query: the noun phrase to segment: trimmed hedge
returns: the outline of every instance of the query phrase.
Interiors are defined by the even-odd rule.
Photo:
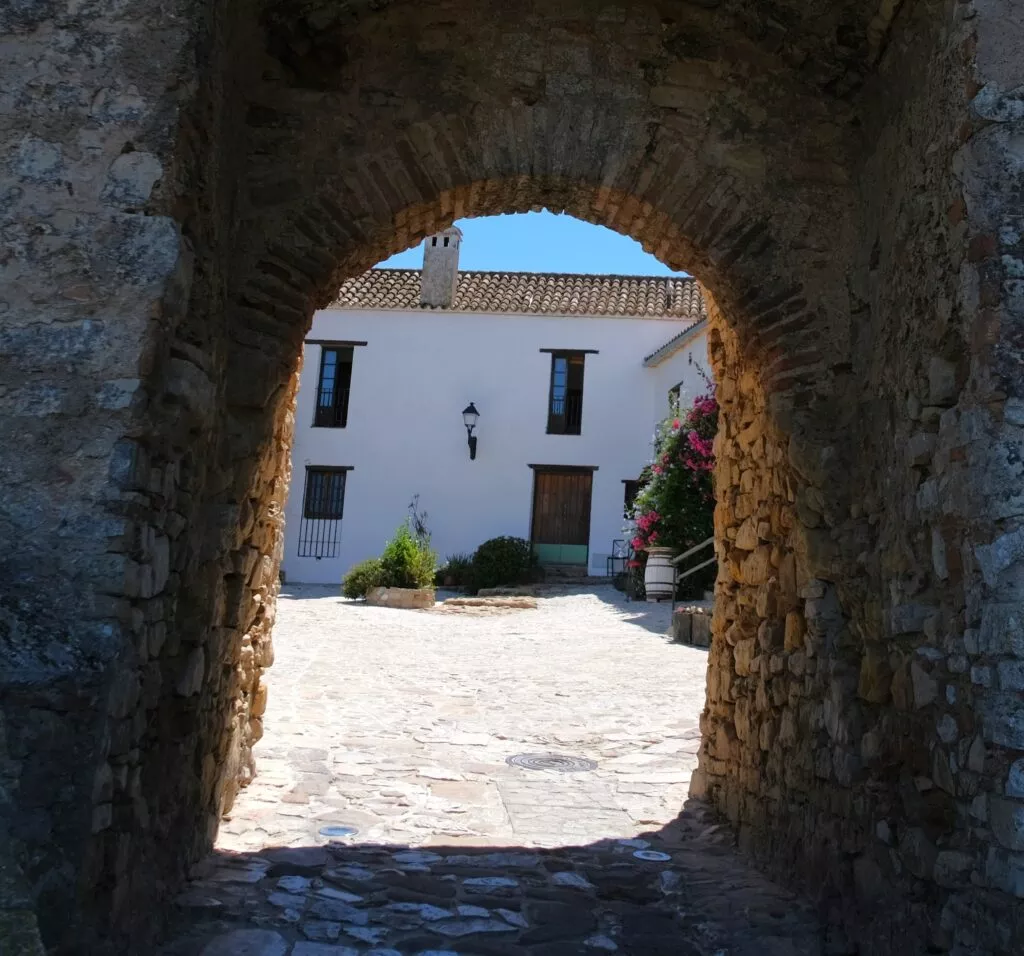
[[[501,536],[487,541],[480,545],[473,557],[468,583],[472,590],[502,586],[510,586],[528,583],[532,579],[537,563],[529,542],[521,538],[509,536]]]

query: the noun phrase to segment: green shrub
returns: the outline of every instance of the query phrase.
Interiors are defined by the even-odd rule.
[[[447,557],[444,564],[439,568],[435,580],[439,585],[443,585],[445,581],[451,581],[450,586],[461,587],[468,583],[471,575],[473,558],[470,554],[455,554]]]
[[[473,590],[501,586],[516,585],[529,582],[533,576],[536,560],[528,541],[518,537],[502,536],[484,542],[474,554],[470,571],[470,579],[467,583]]]
[[[428,588],[432,587],[437,564],[437,555],[429,546],[429,541],[418,541],[417,561],[412,579],[417,582],[414,586],[422,588]]]
[[[345,575],[342,582],[342,590],[345,597],[350,598],[363,598],[369,590],[380,585],[383,575],[380,558],[370,558],[356,564]]]
[[[432,587],[436,565],[436,555],[430,548],[428,538],[418,537],[412,533],[407,524],[403,524],[396,530],[395,534],[385,547],[380,559],[381,571],[381,584],[386,587],[413,588],[427,588]]]

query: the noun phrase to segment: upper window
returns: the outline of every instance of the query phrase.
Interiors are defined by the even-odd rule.
[[[585,353],[565,351],[552,353],[549,406],[547,432],[551,434],[581,435],[583,398],[584,368]]]
[[[624,517],[629,518],[636,498],[640,490],[640,481],[633,479],[623,481],[624,489]]]
[[[668,396],[669,406],[671,413],[677,413],[679,409],[680,405],[683,383],[681,382],[669,389]]]
[[[320,427],[346,427],[347,423],[353,354],[353,347],[322,347],[314,425]]]

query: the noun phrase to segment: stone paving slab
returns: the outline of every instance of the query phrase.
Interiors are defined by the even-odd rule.
[[[281,599],[275,633],[276,663],[266,676],[269,694],[265,739],[257,746],[258,774],[220,830],[220,848],[253,851],[269,843],[313,843],[325,818],[356,823],[363,839],[418,844],[449,836],[550,846],[560,832],[572,840],[631,835],[637,824],[671,821],[684,802],[699,743],[698,716],[703,704],[706,654],[671,644],[665,634],[670,624],[668,606],[628,603],[611,587],[588,593],[556,592],[516,615],[477,619],[434,615],[430,612],[369,607],[342,599],[329,588],[291,588]],[[590,774],[530,773],[506,765],[506,757],[529,752],[562,753],[594,759],[599,767]],[[459,793],[450,784],[482,785]]]
[[[346,954],[452,954],[552,956],[614,952],[635,956],[813,956],[826,953],[818,926],[808,906],[744,866],[703,808],[692,806],[673,825],[642,837],[544,849],[513,847],[439,847],[433,850],[362,844],[280,848],[257,854],[218,854],[205,863],[177,904],[186,924],[162,951],[163,956],[286,956],[335,956]]]
[[[818,925],[807,908],[745,865],[728,845],[733,838],[697,803],[684,804],[699,741],[698,716],[704,700],[706,653],[668,641],[669,607],[627,603],[611,588],[551,594],[515,614],[484,618],[365,606],[343,600],[326,588],[290,588],[280,601],[264,740],[257,747],[258,777],[242,794],[221,829],[216,852],[200,866],[177,905],[182,919],[162,952],[168,956],[347,956],[351,954],[589,954],[612,952],[650,956],[823,953]],[[579,756],[595,764],[590,771],[528,770],[505,762],[516,754]],[[326,836],[325,826],[355,827],[350,837]]]

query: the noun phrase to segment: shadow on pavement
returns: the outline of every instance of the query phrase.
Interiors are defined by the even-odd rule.
[[[453,839],[446,844],[422,846],[360,844],[356,837],[320,845],[268,847],[256,853],[215,852],[195,869],[192,882],[174,903],[173,935],[158,952],[163,956],[412,956],[595,956],[605,952],[628,956],[818,956],[826,952],[823,932],[810,905],[763,877],[736,853],[729,829],[717,824],[704,804],[691,800],[672,824],[631,840],[604,840],[586,845],[552,847],[470,846]],[[345,821],[324,819],[323,827]]]
[[[593,590],[594,595],[604,603],[614,607],[625,622],[642,628],[671,640],[670,630],[671,622],[671,602],[657,603],[627,599],[623,594],[609,587]]]

